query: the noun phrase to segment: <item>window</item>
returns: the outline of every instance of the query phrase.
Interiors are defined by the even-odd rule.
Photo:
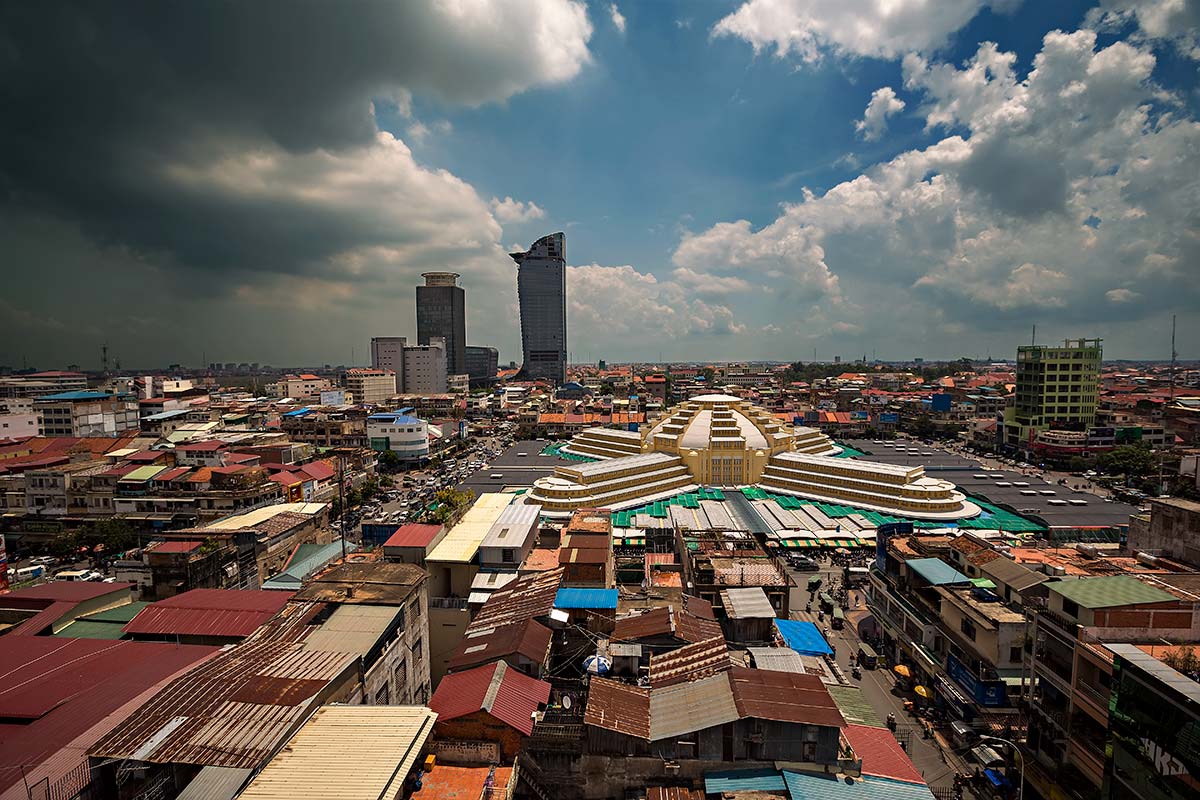
[[[511,548],[502,549],[501,556],[502,562],[507,563],[512,563],[514,560],[514,550]]]
[[[374,700],[374,705],[387,705],[389,701],[389,686],[386,682],[376,694]]]
[[[1063,613],[1070,616],[1078,618],[1079,613],[1079,605],[1073,601],[1063,598],[1062,605]]]
[[[1011,662],[1020,662],[1022,659],[1022,650],[1019,646],[1017,647],[1010,647],[1009,660]]]
[[[976,637],[976,629],[974,623],[970,620],[964,617],[960,623],[960,631],[972,641],[975,641]]]

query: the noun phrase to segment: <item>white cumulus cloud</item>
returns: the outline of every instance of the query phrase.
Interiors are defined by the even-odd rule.
[[[490,206],[496,219],[505,224],[514,223],[521,223],[544,218],[546,214],[544,210],[531,201],[525,202],[515,200],[507,195],[503,200],[492,198]]]
[[[897,97],[894,90],[890,87],[882,87],[874,91],[864,113],[863,118],[855,123],[856,130],[868,141],[878,140],[886,130],[888,118],[903,111],[906,106],[905,102]]]
[[[625,34],[627,22],[626,19],[614,2],[609,5],[609,12],[612,23],[620,34]]]
[[[926,52],[937,49],[985,7],[1009,7],[1013,3],[1003,0],[999,3],[986,0],[746,0],[737,10],[717,22],[712,31],[714,36],[730,36],[746,40],[757,52],[773,47],[780,57],[791,55],[805,62],[816,62],[827,52],[837,55],[893,59],[912,51]]]

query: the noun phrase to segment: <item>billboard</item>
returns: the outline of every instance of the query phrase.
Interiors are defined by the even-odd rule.
[[[345,394],[344,390],[332,390],[330,391],[322,391],[320,394],[320,404],[328,406],[345,405]]]
[[[878,415],[878,420],[880,424],[899,424],[899,412],[885,412]]]
[[[952,395],[944,393],[940,393],[932,395],[931,400],[931,407],[934,412],[947,412],[951,410]]]
[[[955,683],[967,691],[971,697],[978,705],[986,707],[1003,707],[1008,705],[1007,690],[1006,684],[999,680],[985,680],[978,677],[962,662],[952,654],[948,654],[946,666],[947,673]]]
[[[1141,441],[1143,434],[1143,429],[1139,426],[1120,428],[1116,430],[1115,440],[1117,444],[1129,443]]]
[[[870,418],[867,411],[850,411],[850,419],[853,421],[866,421]]]

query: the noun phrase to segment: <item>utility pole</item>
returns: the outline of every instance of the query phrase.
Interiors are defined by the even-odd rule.
[[[1177,361],[1176,340],[1176,315],[1172,314],[1172,321],[1171,346],[1171,354],[1169,380],[1169,399],[1168,406],[1173,403],[1176,379],[1176,365]]]
[[[339,507],[341,542],[342,558],[344,563],[347,555],[346,548],[346,506],[345,483],[345,456],[339,453],[338,458],[339,471],[338,469],[339,485]]]

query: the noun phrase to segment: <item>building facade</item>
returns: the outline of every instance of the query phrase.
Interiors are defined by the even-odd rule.
[[[1005,411],[1005,444],[1012,448],[1031,449],[1037,432],[1046,429],[1083,430],[1095,424],[1099,375],[1102,359],[1101,339],[1065,340],[1062,346],[1024,346],[1018,348],[1016,379],[1017,383],[1015,403]]]
[[[498,352],[497,348],[486,346],[467,346],[465,350],[466,372],[470,378],[470,384],[472,388],[485,387],[495,382],[498,370]]]
[[[347,391],[351,393],[354,402],[360,404],[381,404],[397,392],[397,382],[396,373],[389,369],[374,368],[370,369],[352,368],[346,371],[345,384]]]
[[[521,324],[524,376],[531,379],[545,378],[556,384],[564,383],[566,375],[566,286],[565,235],[561,232],[539,238],[528,251],[509,254],[518,265],[517,279]]]
[[[405,393],[426,394],[443,393],[447,391],[447,367],[450,354],[447,348],[445,339],[441,337],[431,337],[425,344],[403,347],[403,359],[402,382],[398,390]]]
[[[394,413],[381,413],[369,416],[366,422],[368,439],[372,449],[378,452],[389,451],[394,452],[403,461],[417,461],[427,458],[429,454],[429,435],[427,422],[415,417]]]
[[[34,401],[34,410],[37,415],[39,435],[49,437],[114,437],[125,431],[136,431],[140,426],[140,417],[138,403],[132,395],[117,395],[99,391],[84,390],[58,393],[41,397]]]
[[[429,345],[434,338],[441,338],[445,341],[446,367],[448,374],[459,374],[467,372],[466,363],[465,291],[456,284],[460,274],[450,272],[430,272],[422,274],[426,285],[416,287],[417,340],[419,345]]]

